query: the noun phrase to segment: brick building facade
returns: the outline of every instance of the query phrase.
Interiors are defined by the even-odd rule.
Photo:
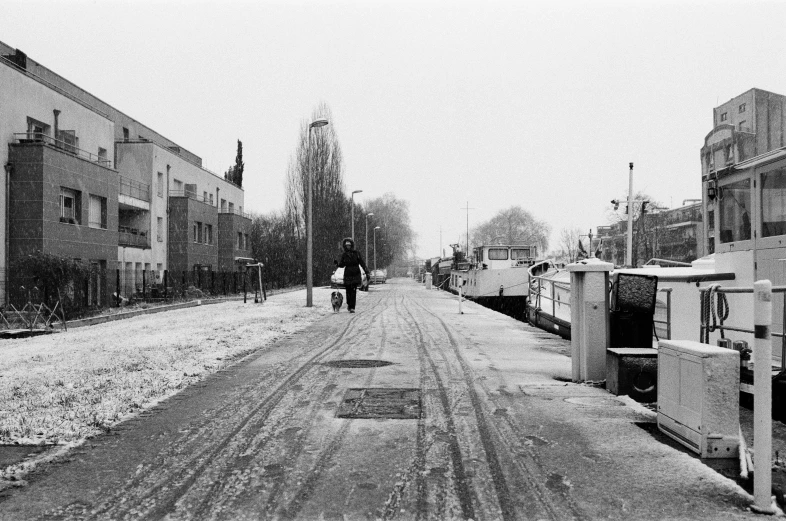
[[[37,251],[87,261],[97,268],[89,287],[90,305],[101,306],[109,304],[109,296],[116,291],[128,297],[161,280],[165,270],[184,272],[195,270],[241,270],[251,260],[249,238],[251,221],[244,211],[244,189],[203,168],[201,158],[101,100],[18,51],[0,42],[0,139],[5,145],[0,148],[5,196],[0,198],[0,223],[8,239],[0,242],[0,300],[6,302],[14,282],[8,270],[15,260]]]

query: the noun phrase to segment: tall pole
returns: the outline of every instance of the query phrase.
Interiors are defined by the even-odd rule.
[[[328,124],[328,119],[317,119],[310,124],[308,128],[307,141],[307,174],[308,179],[307,202],[308,211],[307,226],[307,278],[306,282],[307,296],[307,300],[306,307],[313,307],[313,222],[312,215],[313,209],[312,205],[313,197],[313,177],[310,158],[310,137],[312,128],[324,126]]]
[[[374,215],[373,213],[368,213],[367,215],[366,213],[365,223],[366,227],[365,228],[365,259],[367,262],[369,258],[368,255],[368,218]]]
[[[374,270],[376,273],[377,268],[376,255],[376,230],[380,228],[381,227],[377,226],[374,229],[373,240],[374,238]]]
[[[466,215],[466,248],[465,253],[468,259],[469,255],[469,239],[468,224],[469,220],[468,218],[469,214],[469,210],[473,210],[475,208],[470,208],[468,205],[468,200],[466,206],[467,207],[461,208],[465,210],[466,210],[467,214]],[[459,242],[460,244],[460,240],[459,238]]]
[[[308,208],[307,229],[307,278],[306,282],[307,298],[306,307],[313,307],[313,251],[312,208],[313,186],[310,156],[310,138],[312,125],[309,124],[307,140],[307,165],[308,175],[307,204]]]
[[[351,193],[351,237],[354,243],[355,240],[354,233],[354,194],[363,192],[361,191],[363,190],[356,190]]]
[[[629,178],[628,205],[628,227],[626,258],[626,265],[632,268],[633,234],[633,162],[629,162]]]

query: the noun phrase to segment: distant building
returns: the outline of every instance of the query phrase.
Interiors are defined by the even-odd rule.
[[[701,203],[696,202],[678,208],[653,210],[634,220],[634,261],[639,266],[653,258],[682,262],[690,262],[705,254],[701,208]],[[601,244],[601,259],[619,266],[624,265],[627,245],[627,220],[622,220],[611,225],[597,227],[597,234],[593,241],[593,248],[597,248]]]
[[[776,283],[783,284],[783,248],[786,243],[786,96],[754,88],[713,109],[713,129],[707,134],[701,153],[703,213],[708,251],[731,254],[716,258],[716,270],[736,272],[738,281],[750,282],[760,279],[769,279]]]
[[[8,302],[7,275],[12,261],[38,250],[64,257],[88,260],[96,269],[90,282],[89,305],[107,306],[111,292],[132,293],[142,290],[142,284],[161,282],[164,271],[241,270],[251,258],[249,238],[251,221],[244,212],[244,190],[203,167],[201,158],[27,57],[24,53],[0,42],[0,138],[6,146],[0,147],[0,160],[6,196],[0,198],[0,224],[7,240],[0,241],[0,301]]]

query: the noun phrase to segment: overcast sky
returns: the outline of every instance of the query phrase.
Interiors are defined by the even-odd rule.
[[[712,125],[712,108],[753,87],[786,95],[786,2],[765,1],[585,2],[368,2],[206,2],[162,1],[44,2],[4,0],[0,39],[203,158],[204,166],[222,174],[234,161],[237,138],[244,142],[246,208],[257,213],[283,208],[285,171],[297,141],[298,127],[321,101],[328,103],[345,157],[347,191],[363,189],[357,200],[390,192],[410,203],[412,226],[418,234],[418,255],[438,255],[441,226],[443,248],[464,234],[468,201],[470,227],[512,205],[519,205],[551,224],[553,247],[562,228],[577,226],[587,231],[605,223],[610,199],[627,195],[628,163],[634,162],[634,191],[643,190],[667,206],[679,206],[684,199],[701,197],[699,151]]]

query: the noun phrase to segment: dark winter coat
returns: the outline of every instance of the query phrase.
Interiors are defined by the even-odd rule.
[[[338,263],[338,267],[344,268],[344,274],[343,281],[345,286],[358,286],[362,284],[361,269],[368,275],[368,269],[359,252],[354,249],[354,242],[351,238],[347,238],[342,241],[344,250]],[[348,242],[351,244],[349,247],[345,244]]]

